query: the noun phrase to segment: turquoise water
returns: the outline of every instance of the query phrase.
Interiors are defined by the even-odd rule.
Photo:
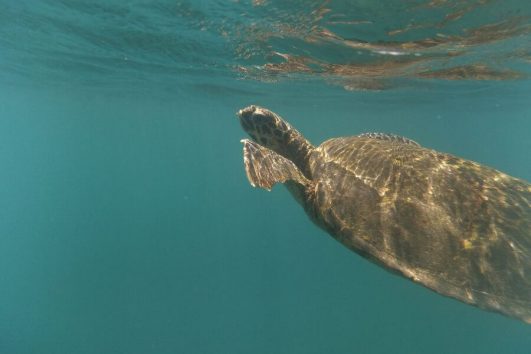
[[[316,144],[330,137],[376,131],[405,135],[424,145],[493,166],[516,177],[531,180],[530,5],[525,1],[383,1],[239,1],[38,1],[0,1],[0,353],[444,353],[530,353],[531,327],[519,321],[477,309],[441,296],[383,270],[352,253],[314,226],[282,186],[268,192],[249,187],[243,168],[240,139],[245,137],[234,114],[238,109],[256,103],[281,114]]]

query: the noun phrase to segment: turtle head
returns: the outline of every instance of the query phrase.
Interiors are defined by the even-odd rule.
[[[293,128],[274,113],[266,109],[254,105],[244,108],[237,113],[242,127],[253,140],[261,145],[281,154],[284,146],[288,139],[289,133]]]
[[[264,108],[253,105],[240,110],[237,114],[239,118],[241,126],[255,142],[287,158],[296,164],[308,177],[307,172],[308,168],[307,164],[310,153],[313,147],[298,131],[276,114]]]

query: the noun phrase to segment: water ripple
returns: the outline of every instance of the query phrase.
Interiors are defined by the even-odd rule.
[[[25,1],[0,3],[0,78],[19,77],[42,82],[73,82],[103,85],[126,82],[131,83],[160,82],[180,84],[204,81],[213,76],[270,82],[316,79],[351,90],[377,90],[399,87],[407,80],[411,83],[429,80],[520,80],[529,78],[531,23],[531,4],[523,0],[496,1],[490,0],[368,1],[300,0],[287,2],[278,0],[230,1],[160,1],[154,4],[146,1],[58,0]]]

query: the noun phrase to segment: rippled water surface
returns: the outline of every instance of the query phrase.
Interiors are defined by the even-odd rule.
[[[250,188],[243,170],[240,139],[244,137],[234,113],[248,104],[259,104],[278,112],[316,145],[330,137],[376,131],[405,135],[429,147],[477,161],[531,181],[531,3],[523,0],[279,1],[274,0],[172,1],[0,0],[0,328],[0,353],[529,353],[531,346],[531,326],[444,298],[387,272],[345,249],[313,224],[287,192],[278,186],[271,193]]]
[[[193,82],[203,79],[225,81],[238,78],[272,82],[288,78],[310,79],[315,78],[353,90],[377,90],[406,85],[403,81],[450,80],[515,80],[525,78],[529,74],[530,4],[520,0],[499,1],[489,0],[434,0],[430,1],[202,1],[193,2],[171,1],[129,1],[36,1],[4,2],[0,4],[4,75],[54,81],[73,80],[80,83],[100,85],[150,83],[163,84]]]

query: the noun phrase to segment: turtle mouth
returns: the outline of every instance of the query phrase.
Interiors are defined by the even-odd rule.
[[[245,120],[249,121],[253,120],[259,122],[265,121],[269,119],[274,119],[274,113],[264,108],[255,105],[251,105],[238,111],[237,115],[241,120]]]
[[[257,106],[251,105],[238,111],[237,116],[241,119],[249,119],[258,108]]]

